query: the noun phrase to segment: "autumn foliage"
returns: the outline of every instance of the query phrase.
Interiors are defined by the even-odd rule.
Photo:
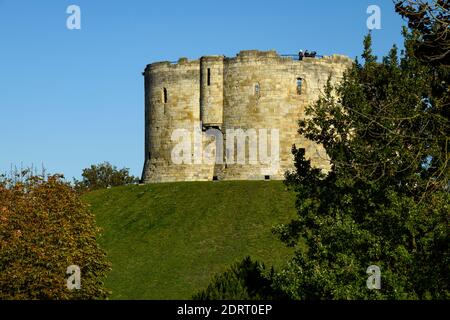
[[[109,268],[105,253],[97,246],[96,237],[99,231],[95,226],[94,216],[72,188],[58,175],[45,178],[41,176],[29,176],[20,180],[0,179],[0,299],[94,299],[107,297],[108,291],[103,287],[102,280]],[[70,275],[65,273],[70,265],[78,265],[81,270],[81,289],[68,290],[67,280]]]

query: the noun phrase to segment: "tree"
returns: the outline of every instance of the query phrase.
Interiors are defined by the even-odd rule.
[[[414,41],[414,50],[416,57],[436,65],[442,64],[446,65],[450,65],[450,2],[447,0],[434,0],[430,1],[418,0],[395,0],[395,7],[397,12],[408,20],[408,25],[411,30],[415,30],[420,36]]]
[[[75,180],[74,182],[76,190],[81,191],[88,191],[111,187],[119,186],[129,184],[134,182],[138,180],[137,178],[129,174],[129,168],[124,168],[119,170],[116,166],[112,166],[109,162],[105,162],[97,165],[91,165],[91,167],[83,169],[82,177],[82,181]]]
[[[275,276],[275,283],[293,299],[449,299],[449,235],[448,230],[450,206],[449,181],[449,119],[444,116],[442,96],[436,98],[434,85],[440,81],[434,67],[413,55],[415,35],[405,32],[405,51],[399,60],[396,46],[379,64],[370,52],[371,34],[365,38],[364,64],[356,63],[345,75],[343,81],[335,87],[328,84],[322,97],[307,109],[308,118],[299,122],[299,132],[311,140],[323,145],[330,159],[331,171],[326,173],[312,167],[310,161],[305,158],[305,150],[294,147],[295,171],[286,173],[286,184],[297,192],[298,218],[289,224],[276,227],[275,231],[286,244],[295,246],[301,237],[307,244],[307,250],[298,249],[286,268]],[[367,269],[371,264],[381,268],[381,290],[370,290],[366,287]]]
[[[434,75],[430,80],[431,84],[432,95],[435,101],[439,101],[436,106],[440,105],[440,109],[436,108],[436,112],[450,121],[450,2],[447,0],[434,0],[430,1],[416,0],[395,0],[396,6],[396,11],[408,20],[408,25],[412,32],[408,39],[409,45],[409,54],[415,57],[429,66]],[[448,137],[450,132],[447,132]]]
[[[8,179],[3,176],[0,180],[0,299],[99,299],[107,297],[109,293],[103,286],[102,281],[110,267],[105,254],[97,245],[96,238],[99,230],[96,228],[93,214],[88,210],[88,206],[82,202],[71,186],[62,180],[61,176],[56,175],[47,177],[27,175],[19,178]],[[72,265],[79,266],[81,273],[81,289],[69,290],[67,286],[67,268]]]

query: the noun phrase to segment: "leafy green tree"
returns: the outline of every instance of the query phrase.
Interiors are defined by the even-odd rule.
[[[341,83],[335,87],[328,84],[322,97],[307,109],[308,118],[299,122],[301,134],[325,147],[331,163],[331,172],[325,173],[312,167],[303,149],[293,148],[296,170],[286,174],[286,184],[297,192],[298,219],[289,224],[276,227],[275,231],[287,245],[295,246],[301,237],[307,244],[307,250],[298,249],[286,268],[275,276],[275,284],[294,299],[449,299],[449,217],[450,207],[449,176],[450,124],[443,111],[446,100],[435,94],[435,85],[441,81],[435,67],[413,56],[415,35],[405,32],[405,51],[399,59],[396,46],[379,64],[371,51],[371,34],[364,41],[364,65],[357,62],[345,75]],[[368,290],[366,270],[372,264],[381,268],[381,290]]]
[[[432,0],[428,1],[420,0],[396,0],[396,11],[408,20],[408,25],[413,34],[408,38],[409,44],[409,54],[415,57],[424,63],[430,66],[434,75],[431,80],[432,96],[434,100],[437,112],[450,121],[450,2],[447,0]],[[448,137],[450,132],[446,132]]]
[[[102,281],[110,267],[105,254],[98,246],[96,240],[99,231],[95,225],[94,217],[70,185],[62,180],[60,176],[56,175],[47,177],[27,175],[20,178],[8,179],[3,176],[0,180],[0,299],[12,299],[16,300],[31,299],[105,299],[109,293],[104,287]],[[67,268],[72,265],[79,266],[81,273],[81,289],[68,290],[67,283]]]
[[[410,29],[416,31],[419,36],[413,43],[415,56],[434,65],[450,65],[450,1],[446,0],[396,0],[395,5],[396,11],[408,20],[408,25]]]
[[[271,278],[273,274],[273,268],[269,271],[265,269],[264,265],[256,261],[252,261],[250,257],[246,257],[243,261],[235,264],[228,270],[221,274],[214,277],[206,289],[199,292],[193,296],[193,300],[258,300],[281,299],[287,297],[281,292],[273,289]]]
[[[116,166],[114,166],[107,162],[96,165],[91,165],[91,167],[83,169],[82,177],[82,181],[74,180],[75,189],[78,191],[88,191],[118,186],[125,185],[138,181],[137,178],[129,174],[129,168],[123,168],[119,170]]]

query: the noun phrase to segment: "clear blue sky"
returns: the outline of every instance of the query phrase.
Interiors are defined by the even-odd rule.
[[[394,12],[392,0],[344,0],[218,1],[158,1],[52,0],[40,1],[0,0],[0,172],[8,171],[11,165],[44,165],[49,172],[65,174],[66,178],[79,177],[82,169],[92,164],[107,161],[120,167],[128,167],[134,175],[141,175],[144,156],[144,97],[142,72],[147,63],[163,60],[176,60],[180,57],[198,58],[203,55],[220,54],[231,56],[244,49],[274,49],[281,53],[296,53],[300,49],[311,49],[325,55],[335,53],[345,54],[353,58],[361,54],[363,37],[368,31],[366,24],[368,5],[373,4],[380,6],[382,14],[382,29],[374,31],[374,52],[379,55],[385,54],[394,43],[402,45],[401,26],[406,23]],[[81,7],[82,30],[66,29],[67,8],[71,3]]]

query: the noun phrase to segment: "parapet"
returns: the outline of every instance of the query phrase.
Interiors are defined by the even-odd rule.
[[[316,58],[306,57],[299,61],[296,54],[286,55],[279,55],[276,50],[261,51],[259,50],[242,50],[234,57],[227,57],[224,55],[213,55],[203,56],[199,59],[195,60],[189,60],[188,58],[182,57],[175,62],[167,61],[162,61],[148,64],[145,71],[150,70],[170,68],[176,68],[179,66],[195,66],[202,62],[220,62],[225,60],[229,61],[244,60],[274,59],[282,63],[292,63],[292,61],[305,62],[317,62],[321,61],[326,62],[336,62],[346,64],[353,63],[353,60],[344,55],[334,54],[330,56],[325,56]]]
[[[200,59],[200,61],[205,62],[221,62],[226,57],[223,55],[211,55],[207,56],[202,56]]]
[[[144,74],[148,71],[168,70],[177,69],[182,69],[186,67],[191,67],[200,65],[199,64],[199,60],[190,60],[184,57],[183,57],[178,60],[179,61],[174,62],[168,61],[163,61],[152,63],[147,65],[144,71]]]
[[[276,51],[274,50],[267,51],[251,50],[242,50],[244,51],[240,51],[236,56],[236,57],[243,58],[250,58],[257,57],[255,58],[262,57],[280,57]]]

